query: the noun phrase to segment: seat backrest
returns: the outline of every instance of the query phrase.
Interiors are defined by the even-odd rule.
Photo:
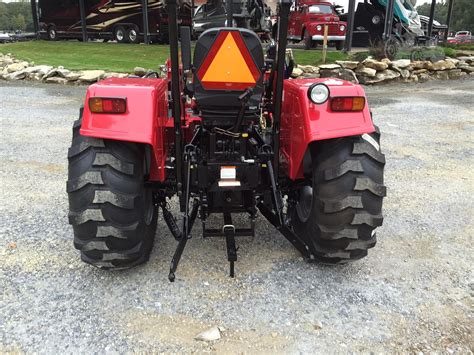
[[[253,31],[239,28],[214,28],[205,31],[198,39],[195,47],[193,65],[195,69],[193,81],[194,95],[197,105],[202,112],[234,112],[240,110],[241,102],[237,99],[247,88],[252,87],[254,91],[246,106],[246,113],[258,112],[262,98],[263,90],[263,77],[264,59],[262,45],[259,38]]]

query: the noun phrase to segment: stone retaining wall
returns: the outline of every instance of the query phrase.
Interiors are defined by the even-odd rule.
[[[379,61],[369,58],[361,62],[353,61],[338,61],[334,64],[327,64],[318,66],[304,65],[297,65],[294,69],[291,76],[295,78],[305,78],[334,77],[365,85],[392,82],[404,82],[409,83],[424,82],[436,79],[440,80],[457,79],[474,75],[474,56],[469,57],[449,58],[437,62],[425,61],[412,61],[404,59],[393,61],[386,59]],[[9,80],[32,80],[50,83],[77,85],[93,83],[104,78],[115,77],[126,77],[130,74],[109,72],[102,70],[94,70],[72,71],[60,66],[56,68],[46,65],[35,65],[26,61],[17,60],[9,54],[0,54],[0,79]],[[148,71],[143,68],[137,67],[132,75],[144,76]]]
[[[458,79],[470,76],[474,76],[474,56],[469,57],[449,58],[435,62],[427,61],[418,61],[412,62],[407,59],[403,59],[392,61],[388,59],[384,59],[380,61],[375,60],[370,57],[361,62],[353,61],[338,61],[334,64],[327,64],[318,66],[302,65],[297,65],[294,69],[291,76],[294,78],[306,78],[335,77],[357,83],[366,84],[374,84],[390,82],[401,82],[410,83],[425,82],[431,80],[439,80]]]

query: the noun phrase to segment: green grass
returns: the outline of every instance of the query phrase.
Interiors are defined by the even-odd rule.
[[[35,62],[35,64],[45,64],[55,66],[63,66],[68,69],[74,70],[97,69],[118,72],[132,72],[136,66],[152,69],[156,69],[165,62],[169,55],[169,47],[165,45],[149,45],[151,46],[110,43],[84,43],[73,41],[50,42],[46,41],[28,41],[0,45],[0,53],[12,53],[16,58]],[[315,65],[322,64],[322,50],[316,50],[305,51],[301,49],[293,49],[296,64],[307,65]],[[349,57],[341,52],[331,50],[327,54],[326,63],[331,63],[337,60],[344,60]]]
[[[465,50],[474,51],[474,44],[470,43],[466,43],[462,44],[446,44],[445,47],[450,48],[452,48],[456,50]]]
[[[309,50],[295,49],[293,50],[295,61],[296,63],[302,65],[318,65],[323,64],[322,59],[322,50]],[[331,51],[333,50],[327,52],[327,56],[326,63],[333,63],[338,60],[348,60],[349,56],[346,54],[339,51]]]
[[[73,41],[52,42],[46,41],[31,41],[27,42],[20,42],[0,45],[0,52],[5,53],[12,53],[16,58],[35,62],[35,64],[45,64],[55,66],[63,66],[68,69],[75,70],[96,69],[100,69],[117,72],[132,72],[136,66],[152,69],[156,69],[165,62],[169,55],[169,50],[168,46],[160,45],[150,45],[152,46],[110,43],[84,43]]]

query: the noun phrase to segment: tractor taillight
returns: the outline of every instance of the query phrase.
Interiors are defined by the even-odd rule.
[[[339,112],[350,111],[354,112],[355,111],[362,111],[365,107],[365,97],[335,97],[331,99],[331,110]]]
[[[126,112],[126,98],[108,98],[94,97],[89,99],[89,107],[91,112],[96,113],[114,113],[121,114]]]

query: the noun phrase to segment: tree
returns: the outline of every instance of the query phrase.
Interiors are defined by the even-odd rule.
[[[15,2],[5,3],[0,0],[0,30],[15,30],[19,29],[23,30],[32,31],[33,29],[33,23],[31,11],[31,6],[30,1],[24,0],[19,2]]]
[[[466,30],[474,32],[474,8],[472,0],[454,0],[450,27],[450,31],[455,31]],[[448,0],[444,0],[441,2],[435,4],[435,14],[434,16],[435,20],[443,24],[446,24],[448,8]],[[426,3],[417,7],[417,10],[420,15],[429,16],[431,4]]]
[[[19,14],[13,18],[11,22],[11,27],[13,27],[13,30],[19,30],[24,31],[26,28],[26,23],[25,18],[23,14]]]

